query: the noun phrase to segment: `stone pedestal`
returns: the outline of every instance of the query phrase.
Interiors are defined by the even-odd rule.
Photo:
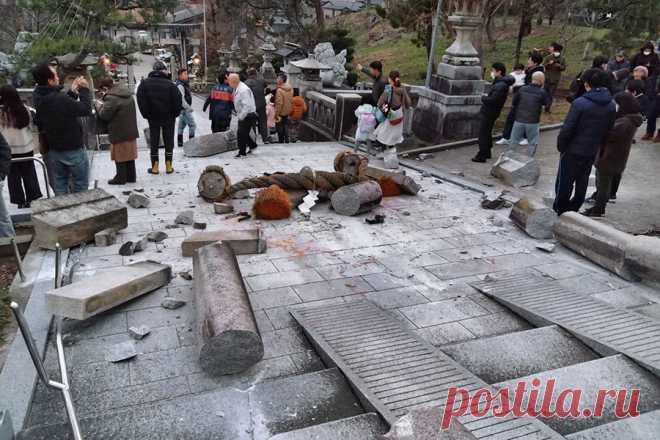
[[[436,73],[432,78],[430,88],[416,88],[419,100],[413,121],[413,133],[425,141],[436,142],[477,137],[480,123],[479,113],[485,84],[482,78],[482,70],[478,53],[472,44],[472,35],[481,23],[481,16],[471,9],[464,7],[449,18],[457,34],[456,39],[446,51]]]

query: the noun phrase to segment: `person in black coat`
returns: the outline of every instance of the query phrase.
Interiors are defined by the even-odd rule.
[[[163,62],[157,60],[153,67],[153,71],[140,84],[137,91],[137,101],[140,112],[149,124],[151,155],[152,167],[147,171],[151,174],[159,174],[159,145],[162,132],[162,138],[165,148],[166,173],[170,174],[174,171],[172,165],[174,144],[175,126],[176,119],[183,109],[182,96],[177,87],[167,74],[167,68]]]
[[[244,83],[252,90],[255,101],[258,118],[258,128],[263,142],[268,144],[270,138],[267,123],[266,102],[265,98],[266,82],[258,76],[257,70],[254,67],[247,70],[247,79]]]
[[[586,91],[584,95],[574,101],[557,138],[557,148],[560,153],[560,161],[556,184],[556,196],[553,208],[558,215],[568,211],[578,212],[584,202],[589,182],[589,178],[597,153],[606,140],[607,134],[614,124],[616,113],[616,106],[609,91],[606,87],[607,81],[607,73],[600,69],[588,69],[582,76]]]
[[[591,69],[599,69],[607,74],[601,78],[605,81],[604,86],[612,95],[617,91],[615,81],[619,80],[620,73],[611,72],[607,71],[607,66],[609,61],[607,57],[599,55],[594,58]],[[582,96],[586,91],[583,76],[585,72],[580,72],[576,78],[573,81],[570,86],[571,95],[566,98],[566,99],[570,104],[576,99]]]
[[[495,122],[499,117],[503,107],[508,97],[509,87],[513,85],[516,80],[512,77],[506,75],[506,68],[503,63],[496,62],[492,65],[491,76],[493,81],[488,95],[482,96],[482,105],[480,113],[479,150],[476,156],[471,160],[474,162],[483,163],[492,157],[491,151],[493,146],[492,137],[492,132]]]
[[[11,150],[4,137],[0,133],[0,237],[10,237],[15,236],[15,231],[4,200],[3,191],[5,182],[10,170],[11,158]]]

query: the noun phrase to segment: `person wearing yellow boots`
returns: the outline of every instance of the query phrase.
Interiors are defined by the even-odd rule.
[[[182,110],[182,96],[177,87],[168,75],[166,65],[161,61],[156,61],[149,76],[140,83],[137,92],[137,101],[140,112],[144,118],[148,120],[150,140],[152,166],[147,170],[151,174],[159,174],[159,145],[161,137],[165,146],[165,152],[166,174],[174,173],[173,164],[173,158],[175,127],[175,123]]]

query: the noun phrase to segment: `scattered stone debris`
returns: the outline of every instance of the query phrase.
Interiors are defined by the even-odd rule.
[[[193,229],[199,230],[203,230],[207,228],[207,223],[203,222],[194,222],[193,225]]]
[[[421,153],[417,156],[417,160],[422,161],[427,160],[425,159],[430,159],[434,157],[434,155],[430,153]]]
[[[135,244],[132,240],[127,242],[123,243],[119,250],[119,255],[124,256],[132,256],[135,252]]]
[[[241,217],[240,215],[237,221],[240,222],[242,222],[250,219],[253,217],[248,213],[241,213]]]
[[[142,325],[138,327],[133,326],[128,328],[128,333],[130,337],[136,340],[141,340],[148,335],[151,331],[149,327],[145,325]]]
[[[504,221],[501,218],[494,215],[493,215],[489,217],[489,219],[492,225],[497,227],[501,227],[504,225]]]
[[[163,241],[168,238],[168,234],[162,231],[151,231],[153,232],[149,232],[146,236],[147,240],[151,242],[159,243]]]
[[[115,244],[116,240],[117,231],[113,228],[108,228],[96,233],[94,236],[95,245],[98,247],[106,247]]]
[[[451,169],[450,174],[455,175],[460,177],[464,177],[465,176],[463,171],[456,170],[452,170]]]
[[[436,200],[440,199],[440,195],[438,194],[433,194],[428,197],[431,200]]]
[[[556,244],[552,243],[540,243],[536,245],[536,249],[549,253],[553,253],[554,252],[556,248]]]
[[[130,190],[124,190],[126,191],[122,191],[122,194],[127,196],[131,194],[134,191]]]
[[[250,194],[248,190],[240,190],[242,191],[238,191],[232,194],[232,199],[240,200],[241,199],[246,199],[250,198]]]
[[[427,178],[433,177],[432,173],[431,173],[427,171],[423,171],[425,172],[422,172],[422,177]]]
[[[192,271],[181,271],[180,273],[179,271],[179,276],[185,280],[191,281],[192,279],[193,281],[193,276],[191,272]]]
[[[177,299],[170,297],[165,297],[161,302],[161,307],[162,307],[169,310],[174,310],[178,309],[182,307],[186,304],[186,301]]]
[[[108,351],[105,357],[106,361],[113,363],[117,363],[131,359],[137,356],[137,351],[134,342],[130,341],[127,341],[110,346]]]
[[[133,191],[140,193],[143,193],[144,192],[144,188],[135,188]]]
[[[217,214],[228,214],[234,212],[234,207],[230,204],[218,202],[214,203],[214,212]]]
[[[165,226],[165,229],[178,229],[179,227],[179,225],[175,224],[169,224]]]
[[[384,215],[378,214],[371,218],[366,218],[365,221],[368,224],[372,225],[379,224],[383,224],[385,221],[386,216]]]
[[[193,225],[194,221],[194,212],[190,210],[186,210],[178,214],[176,218],[175,219],[175,224],[188,225]]]
[[[409,216],[412,214],[408,211],[403,211],[402,214],[404,216]]]
[[[148,244],[148,239],[145,235],[140,241],[134,242],[134,252],[140,252],[146,249]]]
[[[438,178],[437,178],[433,180],[435,181],[434,182],[437,184],[444,184],[444,181]]]
[[[511,206],[509,203],[500,197],[495,198],[497,199],[490,199],[486,198],[482,200],[481,205],[482,209],[497,210],[502,209],[508,207],[506,205]]]
[[[154,197],[157,198],[165,198],[173,194],[173,191],[169,190],[165,191],[162,191]]]
[[[131,207],[136,209],[149,207],[150,203],[150,198],[145,194],[140,193],[134,191],[129,195],[127,203]]]
[[[71,334],[64,334],[62,338],[63,345],[69,347],[75,345],[79,341],[78,337]]]

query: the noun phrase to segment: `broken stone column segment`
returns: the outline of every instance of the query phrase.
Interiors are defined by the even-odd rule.
[[[408,176],[403,172],[394,172],[390,170],[387,170],[373,166],[367,166],[365,173],[367,177],[375,180],[379,180],[384,177],[392,179],[401,189],[403,193],[411,195],[417,195],[421,189],[421,187],[415,180]]]
[[[201,345],[199,359],[202,370],[213,376],[239,373],[246,370],[261,360],[264,354],[263,344],[257,328],[255,319],[235,254],[227,243],[214,243],[197,249],[193,255],[194,289],[197,317],[197,331]]]
[[[370,211],[380,204],[383,198],[383,194],[380,184],[375,181],[368,180],[339,188],[333,194],[331,198],[332,207],[338,214],[352,216],[362,214]]]
[[[170,266],[151,261],[144,261],[100,271],[93,276],[50,291],[46,293],[47,304],[50,312],[63,317],[80,320],[86,319],[157,289],[169,283],[172,275]]]
[[[234,230],[223,230],[196,232],[182,242],[182,255],[185,257],[192,257],[197,249],[216,242],[223,242],[230,246],[236,255],[244,255],[265,253],[267,249],[267,241],[262,235],[261,229],[257,228],[256,229]]]
[[[136,209],[149,207],[151,199],[146,194],[134,191],[130,193],[127,201],[128,205]]]
[[[199,136],[189,140],[183,146],[185,156],[190,157],[206,157],[238,149],[235,131],[229,130],[228,131]]]
[[[530,236],[537,239],[551,239],[554,235],[553,229],[558,217],[555,212],[541,201],[534,200],[529,198],[522,198],[514,205],[510,215],[512,222]]]
[[[34,201],[32,205],[32,219],[35,231],[34,240],[35,244],[43,248],[54,250],[58,242],[63,250],[86,242],[95,241],[95,233],[108,229],[120,230],[127,227],[127,208],[119,200],[102,189],[94,189],[84,192],[59,196],[53,198]]]
[[[491,170],[491,175],[501,180],[507,185],[515,187],[520,187],[533,186],[538,182],[541,173],[540,166],[537,160],[531,157],[511,151],[502,154],[493,166]]]

